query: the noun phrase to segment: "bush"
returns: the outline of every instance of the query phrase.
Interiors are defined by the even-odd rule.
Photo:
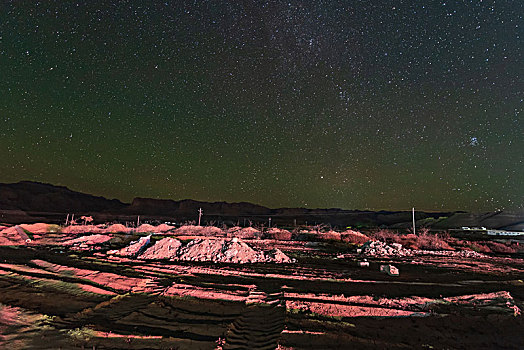
[[[486,244],[493,253],[509,254],[513,254],[518,252],[518,251],[517,247],[513,246],[509,246],[503,243],[497,242],[487,242],[487,244]]]
[[[374,232],[370,235],[373,240],[381,241],[385,243],[401,243],[401,239],[398,233],[390,230],[388,229],[381,229],[379,230]]]
[[[423,230],[417,238],[417,244],[421,249],[432,250],[453,250],[453,248],[443,239],[437,234],[430,234],[428,230]]]
[[[402,236],[401,241],[400,243],[405,247],[411,249],[420,249],[418,238],[415,234],[409,233],[411,234],[409,234]]]
[[[480,243],[476,242],[471,242],[467,248],[468,248],[476,252],[485,253],[491,253],[491,251],[489,247]]]
[[[404,235],[399,234],[393,231],[386,229],[379,230],[371,234],[371,237],[375,240],[381,241],[387,243],[400,243],[405,247],[411,249],[441,250],[454,250],[446,241],[444,237],[438,234],[431,234],[427,228],[421,228],[418,235],[411,233]]]
[[[356,244],[363,244],[371,239],[367,236],[361,233],[356,231],[349,230],[344,232],[343,232],[339,235],[341,235],[341,240],[344,242]]]

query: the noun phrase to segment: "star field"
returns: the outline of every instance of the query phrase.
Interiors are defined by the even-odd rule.
[[[68,186],[72,189],[128,201],[135,196],[180,199],[247,201],[273,207],[337,207],[349,209],[381,209],[470,210],[518,209],[524,207],[524,132],[522,116],[524,93],[522,46],[524,3],[517,1],[197,1],[4,1],[0,8],[0,182],[32,180]]]

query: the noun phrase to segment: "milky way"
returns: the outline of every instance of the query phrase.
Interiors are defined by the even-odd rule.
[[[485,210],[522,208],[524,193],[523,63],[521,39],[524,9],[523,1],[243,1],[4,1],[0,7],[0,182],[33,180],[68,186],[76,190],[128,200],[135,196],[181,199],[248,201],[272,207],[292,206],[368,209]]]

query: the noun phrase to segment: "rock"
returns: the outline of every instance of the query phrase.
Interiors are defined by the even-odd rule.
[[[15,228],[16,231],[20,237],[25,243],[29,243],[32,241],[29,237],[24,229],[20,226],[16,225]]]
[[[423,255],[443,256],[473,258],[485,258],[486,256],[480,253],[473,251],[464,250],[460,251],[430,250],[407,249],[398,243],[392,243],[391,245],[378,241],[367,241],[362,247],[361,254],[373,257],[407,257]],[[359,253],[358,248],[356,253]]]
[[[391,247],[397,250],[401,250],[402,248],[402,244],[398,243],[393,243],[392,242]]]
[[[398,268],[392,265],[381,265],[380,267],[380,271],[386,273],[391,276],[399,276],[399,272]]]
[[[404,248],[401,244],[395,243],[389,245],[385,243],[378,241],[367,241],[362,247],[362,254],[370,256],[384,256],[388,257],[393,256],[397,257],[412,256],[414,251]]]
[[[137,255],[149,244],[151,235],[145,237],[141,237],[138,241],[131,242],[131,244],[127,247],[121,249],[115,254],[122,256],[127,256],[132,257]]]

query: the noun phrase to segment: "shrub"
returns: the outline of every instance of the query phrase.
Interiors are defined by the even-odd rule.
[[[487,244],[486,244],[492,252],[497,253],[506,254],[510,254],[517,253],[518,251],[517,247],[513,246],[509,246],[503,243],[497,242],[487,242]]]
[[[359,244],[363,244],[371,239],[367,236],[357,231],[348,230],[348,231],[343,232],[339,235],[341,235],[341,240],[348,243]]]
[[[445,232],[441,232],[440,231],[439,236],[447,242],[452,239],[451,235],[450,235],[449,231],[443,231]]]
[[[431,234],[427,228],[421,228],[418,235],[411,233],[403,235],[399,234],[396,232],[386,229],[379,230],[371,234],[371,237],[375,240],[381,241],[387,243],[400,243],[405,247],[411,249],[441,250],[455,250],[446,242],[445,235]]]
[[[453,250],[453,248],[443,239],[437,234],[430,234],[428,230],[424,230],[419,236],[418,235],[416,244],[422,249],[433,250]]]
[[[400,243],[405,247],[411,249],[420,249],[418,241],[418,237],[414,234],[410,233],[401,237],[401,241]]]
[[[491,253],[491,251],[489,247],[480,243],[475,242],[471,242],[467,248],[468,248],[476,252],[485,253]]]
[[[387,243],[401,243],[401,239],[398,234],[397,232],[392,231],[388,229],[381,229],[377,231],[376,231],[371,234],[371,238],[375,240],[380,241]]]

